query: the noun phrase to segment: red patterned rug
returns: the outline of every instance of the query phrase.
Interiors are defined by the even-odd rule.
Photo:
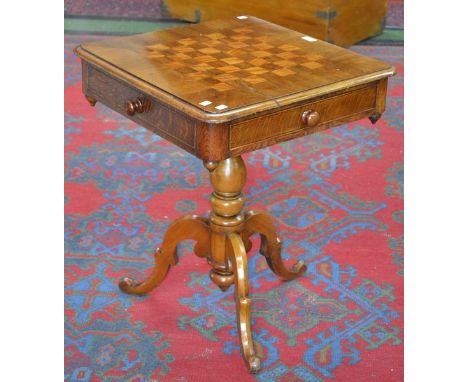
[[[164,4],[162,0],[108,0],[104,1],[100,0],[64,0],[64,11],[66,17],[98,17],[117,18],[140,19],[160,19],[168,16],[166,13]]]
[[[209,280],[207,263],[191,253],[191,242],[181,247],[181,260],[158,289],[147,297],[132,297],[119,292],[117,281],[126,274],[139,278],[152,267],[152,254],[171,220],[182,214],[206,214],[210,189],[206,170],[197,159],[99,104],[91,108],[82,95],[79,64],[70,49],[90,36],[66,36],[65,69],[65,234],[65,381],[149,382],[164,381],[283,381],[403,381],[403,51],[402,47],[362,46],[355,49],[362,53],[393,63],[399,74],[390,80],[387,112],[374,127],[367,121],[361,121],[257,151],[245,156],[249,176],[245,191],[250,208],[266,209],[277,218],[288,262],[302,258],[309,266],[305,277],[289,283],[281,282],[270,272],[263,257],[252,253],[249,260],[253,306],[253,337],[262,355],[263,371],[255,376],[247,374],[239,350],[231,288],[224,294]]]
[[[404,26],[404,0],[388,0],[387,5],[386,27],[403,28]]]

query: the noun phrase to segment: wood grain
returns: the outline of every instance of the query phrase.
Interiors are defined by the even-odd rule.
[[[393,75],[394,71],[392,66],[338,47],[319,40],[303,40],[309,36],[252,17],[240,20],[236,18],[206,22],[191,26],[83,44],[75,50],[83,59],[184,112],[200,120],[217,123],[230,120],[264,110],[272,109],[348,87],[370,82]]]
[[[106,40],[77,47],[76,51],[82,59],[83,72],[83,92],[92,106],[99,101],[205,161],[221,161],[227,158],[365,117],[376,123],[385,109],[387,78],[394,73],[394,68],[387,64],[314,39],[304,39],[304,35],[249,16],[246,20],[232,19],[202,23],[194,26]],[[219,101],[227,105],[222,111],[213,111]],[[214,101],[202,104],[198,101],[209,98]],[[309,115],[304,124],[304,113]]]
[[[153,97],[125,83],[101,70],[96,68],[84,62],[86,73],[86,83],[84,91],[87,96],[95,99],[139,124],[144,126],[153,132],[181,147],[192,154],[196,154],[195,143],[195,137],[196,125],[194,121],[176,110],[171,109],[168,105],[165,105]],[[145,110],[141,113],[136,113],[130,116],[127,111],[127,102],[135,99],[140,98],[146,101]]]
[[[309,129],[309,127],[302,122],[302,114],[307,111],[314,111],[318,113],[319,117],[319,121],[316,130],[319,130],[321,126],[352,117],[357,114],[369,112],[375,109],[377,90],[377,83],[372,86],[368,86],[347,92],[342,94],[288,109],[232,125],[231,129],[230,146],[231,151],[236,151],[239,147],[251,144],[260,143],[265,140],[274,139],[278,142],[289,139],[293,136],[292,132]]]
[[[307,268],[306,264],[302,261],[298,261],[291,269],[285,266],[281,256],[282,246],[282,242],[279,238],[274,223],[274,217],[267,213],[260,211],[248,211],[245,215],[245,223],[244,228],[241,233],[241,236],[247,251],[251,250],[252,244],[249,238],[255,234],[260,234],[261,240],[260,253],[265,257],[270,268],[277,276],[289,281],[297,278],[301,276],[306,272]]]
[[[348,46],[369,37],[376,35],[382,31],[387,7],[387,0],[290,0],[286,1],[278,0],[264,0],[260,1],[244,0],[166,0],[164,1],[171,16],[192,21],[204,21],[241,15],[252,15],[300,32],[305,33],[326,41],[343,46]]]
[[[251,313],[250,307],[252,301],[249,296],[248,271],[248,265],[246,252],[241,237],[236,233],[231,233],[228,237],[228,256],[233,267],[234,274],[235,290],[234,296],[236,304],[237,325],[241,348],[241,353],[244,359],[246,365],[249,372],[254,374],[260,371],[261,366],[261,362],[255,350],[251,332]]]
[[[208,220],[202,217],[189,215],[180,218],[174,221],[169,227],[165,235],[161,248],[157,248],[154,254],[155,263],[154,268],[150,276],[140,283],[130,278],[126,277],[120,281],[119,286],[122,291],[129,294],[138,295],[142,295],[148,293],[158,286],[166,277],[171,266],[175,266],[178,262],[177,246],[181,241],[188,240],[196,240],[194,251],[199,257],[207,257],[209,254],[209,229]]]

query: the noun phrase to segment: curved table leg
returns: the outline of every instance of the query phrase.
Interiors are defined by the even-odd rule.
[[[244,360],[250,373],[257,373],[260,369],[260,359],[255,353],[251,334],[250,315],[250,310],[251,300],[248,296],[248,268],[246,252],[243,242],[239,234],[231,233],[228,237],[229,244],[228,249],[228,253],[233,269],[234,274],[235,292],[234,296],[236,301],[238,331],[241,344],[241,349]]]
[[[255,211],[250,211],[245,214],[245,225],[241,235],[247,251],[251,248],[250,236],[256,233],[260,234],[261,240],[260,253],[265,257],[270,268],[275,274],[287,280],[292,280],[304,274],[307,268],[306,264],[299,260],[290,270],[286,267],[281,257],[282,242],[277,235],[276,229],[273,223],[274,219],[271,215],[265,212]]]
[[[160,284],[166,276],[171,266],[176,265],[178,261],[177,250],[177,245],[180,241],[192,239],[197,241],[194,250],[195,254],[200,257],[204,257],[208,256],[209,250],[209,226],[208,219],[193,215],[195,216],[184,216],[174,221],[169,227],[164,237],[163,242],[161,247],[156,249],[154,254],[155,260],[155,266],[153,271],[149,277],[143,281],[138,283],[132,279],[127,277],[123,278],[119,284],[119,288],[124,292],[129,294],[140,295],[148,293]]]

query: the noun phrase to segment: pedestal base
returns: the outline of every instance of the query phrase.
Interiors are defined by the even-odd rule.
[[[254,373],[260,371],[260,360],[254,349],[250,324],[250,309],[251,301],[249,297],[247,252],[252,248],[250,237],[255,234],[259,234],[261,238],[260,253],[265,257],[270,268],[275,274],[286,280],[291,280],[300,276],[306,271],[306,265],[300,261],[290,269],[285,266],[281,257],[281,242],[278,238],[271,214],[256,211],[242,212],[244,201],[241,190],[245,182],[245,167],[241,157],[236,157],[217,163],[206,163],[205,165],[210,172],[212,184],[215,190],[211,198],[213,210],[209,218],[194,216],[186,216],[178,219],[171,224],[166,233],[161,247],[154,252],[155,266],[151,275],[145,280],[138,283],[129,278],[122,279],[119,286],[122,291],[131,294],[139,295],[148,293],[160,284],[166,276],[171,266],[178,263],[177,244],[184,240],[195,240],[194,252],[197,256],[206,258],[212,267],[209,278],[224,291],[234,283],[238,329],[242,354],[249,372]]]

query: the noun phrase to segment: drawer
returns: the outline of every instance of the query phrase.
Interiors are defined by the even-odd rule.
[[[375,111],[379,84],[375,82],[356,89],[298,106],[281,110],[272,114],[233,124],[230,130],[230,152],[234,155],[294,138],[303,135],[323,130],[327,128],[370,115]]]
[[[158,101],[152,97],[124,82],[109,75],[83,61],[83,91],[86,95],[91,97],[102,103],[155,133],[188,151],[195,154],[195,143],[196,127],[194,122],[177,111],[172,109]]]

